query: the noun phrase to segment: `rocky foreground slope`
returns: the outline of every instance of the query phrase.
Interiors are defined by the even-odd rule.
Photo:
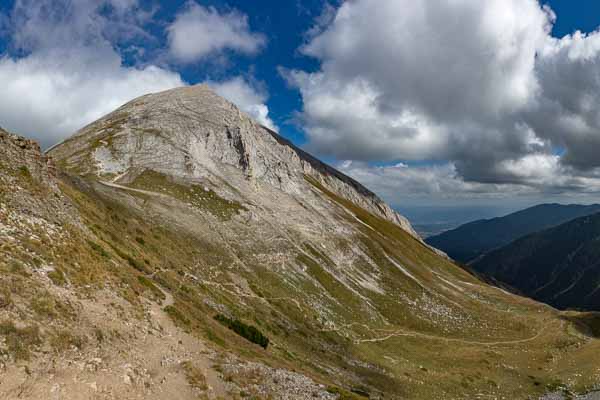
[[[2,298],[0,305],[0,344],[3,355],[0,377],[0,398],[121,399],[221,398],[322,399],[455,399],[480,397],[522,399],[558,391],[587,392],[600,382],[598,324],[594,314],[560,313],[548,307],[486,285],[424,245],[401,218],[362,186],[286,143],[202,86],[141,97],[88,127],[49,152],[53,162],[42,155],[33,143],[2,132],[0,148],[0,274]]]

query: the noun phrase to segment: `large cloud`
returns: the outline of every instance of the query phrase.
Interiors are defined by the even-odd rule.
[[[343,159],[366,161],[446,161],[461,182],[487,183],[490,191],[496,185],[522,185],[539,190],[583,190],[598,174],[593,168],[600,166],[600,93],[600,33],[577,34],[556,40],[549,35],[556,15],[536,0],[350,0],[340,6],[331,24],[301,48],[302,52],[321,61],[320,71],[283,70],[284,76],[300,90],[305,105],[301,115],[313,150]]]
[[[195,1],[190,1],[183,12],[179,13],[175,20],[167,29],[171,55],[178,61],[188,63],[195,62],[209,55],[218,54],[226,50],[230,50],[248,54],[255,54],[262,48],[266,41],[264,36],[250,31],[247,16],[236,11],[222,14],[212,7],[206,8],[199,5]]]
[[[0,60],[0,125],[8,129],[38,139],[45,148],[134,97],[144,94],[183,85],[179,74],[153,65],[138,68],[125,66],[119,52],[114,48],[113,41],[121,41],[122,45],[145,33],[138,19],[147,14],[138,9],[137,1],[111,0],[80,0],[76,2],[43,0],[17,0],[8,24],[14,56],[4,54]]]
[[[499,167],[501,173],[512,173],[520,177],[518,183],[488,183],[465,181],[452,163],[444,163],[437,165],[411,166],[401,163],[384,166],[374,166],[363,162],[349,161],[341,162],[337,166],[341,171],[355,178],[375,191],[391,204],[397,206],[411,206],[438,205],[442,202],[450,204],[500,203],[506,205],[519,203],[520,199],[529,198],[531,202],[540,202],[540,195],[544,201],[597,202],[596,197],[600,190],[600,173],[575,175],[568,168],[560,164],[557,156],[531,155],[518,160],[502,162]]]
[[[545,46],[538,54],[536,65],[536,72],[540,82],[541,92],[537,103],[533,105],[524,117],[540,136],[549,140],[556,146],[565,149],[561,162],[583,170],[600,167],[600,85],[600,32],[597,31],[588,35],[578,32],[560,39],[549,39]]]

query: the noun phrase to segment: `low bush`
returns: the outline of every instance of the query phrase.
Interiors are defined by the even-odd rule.
[[[47,273],[47,275],[55,285],[60,286],[65,286],[67,282],[64,274],[61,269],[56,269]]]
[[[330,386],[326,389],[328,393],[339,395],[338,400],[361,400],[369,397],[368,393],[360,393],[354,392],[349,392],[345,390],[335,386]]]
[[[29,360],[32,347],[40,345],[42,342],[40,336],[39,328],[36,326],[30,326],[18,329],[12,321],[5,321],[0,323],[0,336],[5,337],[5,342],[9,352],[15,360]]]
[[[173,319],[175,323],[181,326],[189,327],[191,325],[191,321],[178,309],[173,306],[169,305],[164,308],[164,311]]]
[[[120,257],[124,260],[128,262],[129,265],[138,271],[145,274],[149,274],[153,271],[151,271],[141,262],[136,259],[130,255],[121,250],[117,247],[113,246],[111,246],[116,253]]]
[[[200,390],[207,390],[208,388],[205,375],[203,374],[202,370],[193,365],[190,361],[186,361],[182,363],[182,365],[188,382],[191,386]]]
[[[54,348],[56,352],[61,353],[66,351],[74,347],[80,350],[82,349],[84,345],[85,339],[79,336],[75,335],[67,330],[62,330],[55,333],[50,339],[50,345]]]
[[[103,247],[96,243],[90,240],[88,240],[88,245],[96,252],[101,256],[104,258],[110,258],[110,255],[105,251]]]
[[[166,298],[165,294],[149,279],[143,276],[138,276],[138,280],[140,284],[151,291],[155,297],[159,299],[164,301]]]
[[[265,349],[267,348],[269,343],[269,339],[265,336],[255,327],[244,323],[237,319],[231,319],[221,314],[218,314],[213,318],[225,326],[232,330],[239,335],[245,338],[251,342],[259,345]]]

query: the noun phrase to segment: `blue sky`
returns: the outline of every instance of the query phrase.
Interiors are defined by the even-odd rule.
[[[559,37],[572,33],[577,30],[585,32],[591,32],[597,29],[600,24],[600,3],[594,0],[554,0],[545,2],[556,12],[558,17],[553,30],[553,35]]]
[[[443,0],[292,0],[288,1],[196,0],[21,0],[0,2],[0,86],[0,126],[37,139],[46,147],[74,132],[78,128],[140,94],[186,84],[206,83],[263,123],[369,186],[396,207],[473,205],[516,208],[543,201],[592,202],[600,197],[600,162],[595,155],[600,149],[600,79],[596,79],[600,64],[600,3],[594,0],[553,0],[541,3],[536,0],[472,0],[453,5]]]

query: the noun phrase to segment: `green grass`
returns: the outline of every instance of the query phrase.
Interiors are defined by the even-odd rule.
[[[152,296],[154,296],[162,301],[164,301],[166,298],[165,294],[149,279],[143,276],[138,276],[138,281],[154,295]]]
[[[192,323],[189,318],[188,318],[177,308],[175,306],[169,305],[164,308],[164,310],[173,320],[178,326],[181,326],[185,328],[189,328],[190,327]]]
[[[111,246],[114,251],[124,260],[132,267],[138,271],[144,274],[149,274],[152,272],[143,262],[127,253],[116,246]]]
[[[338,311],[339,314],[350,316],[348,313],[357,310],[361,310],[363,305],[361,299],[335,278],[333,274],[327,271],[317,262],[304,254],[299,254],[296,258],[297,262],[308,267],[308,272],[329,294],[343,305]]]
[[[247,209],[238,202],[222,198],[212,190],[205,188],[200,185],[196,184],[189,185],[177,182],[172,178],[158,172],[146,170],[135,179],[130,186],[143,190],[154,191],[160,193],[166,193],[183,202],[190,204],[198,209],[205,210],[222,220],[228,220],[240,212]]]

